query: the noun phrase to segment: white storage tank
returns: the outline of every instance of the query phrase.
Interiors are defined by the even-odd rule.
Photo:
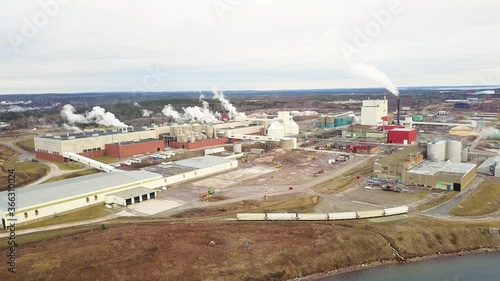
[[[292,138],[284,138],[280,139],[280,147],[285,150],[290,150],[294,149],[294,139]]]
[[[297,214],[295,213],[267,213],[267,220],[274,221],[285,221],[296,220],[297,218]]]
[[[433,142],[429,142],[427,145],[427,156],[428,160],[436,162],[441,161],[445,161],[446,153],[446,141],[442,140],[441,141]]]
[[[466,162],[470,159],[468,159],[469,153],[469,149],[470,148],[466,147],[462,149],[461,160],[462,162]]]
[[[285,129],[282,124],[278,121],[275,121],[268,127],[267,132],[268,130],[267,135],[270,137],[283,137],[285,134]]]
[[[192,128],[193,132],[197,133],[199,133],[197,134],[202,133],[203,128],[202,127],[200,124],[194,123],[193,125],[192,123]]]
[[[176,125],[172,125],[171,128],[170,135],[173,136],[177,136],[181,133],[181,129],[179,125],[175,124]]]
[[[266,214],[264,213],[241,213],[237,214],[237,220],[246,221],[262,221],[266,219]]]
[[[363,219],[364,218],[368,218],[383,217],[384,215],[384,210],[382,209],[378,210],[374,210],[362,211],[357,211],[357,218]]]
[[[214,134],[215,130],[213,126],[207,126],[206,129],[206,134],[207,138],[214,138]]]
[[[326,213],[299,213],[297,214],[297,218],[298,220],[307,221],[315,221],[328,220],[328,214]]]
[[[457,140],[449,140],[447,141],[446,150],[446,160],[448,160],[451,162],[455,162],[459,163],[461,162],[462,146],[462,142]]]
[[[233,150],[235,154],[239,154],[242,153],[242,144],[240,143],[235,143],[233,146]]]
[[[328,213],[329,220],[347,220],[356,219],[357,217],[357,216],[356,212],[340,212],[336,213]]]
[[[190,124],[186,124],[182,125],[182,132],[185,134],[187,134],[192,131],[192,128]]]

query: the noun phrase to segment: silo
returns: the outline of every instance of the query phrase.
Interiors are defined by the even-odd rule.
[[[198,133],[198,134],[202,132],[203,129],[201,125],[196,123],[194,123],[193,125],[192,123],[192,128],[193,132]]]
[[[461,161],[463,162],[467,162],[469,159],[468,160],[469,153],[469,149],[470,148],[466,147],[462,149]]]
[[[213,126],[207,126],[206,129],[206,134],[207,138],[213,138],[214,136],[214,131],[215,131]]]
[[[292,150],[294,147],[293,142],[293,138],[281,138],[280,141],[280,147],[285,150]]]
[[[189,134],[190,131],[191,133],[192,129],[192,128],[190,124],[186,124],[182,125],[182,132],[185,134]]]
[[[187,135],[180,133],[182,134],[177,135],[177,141],[183,143],[187,142],[188,140],[188,139]]]
[[[196,138],[194,134],[192,134],[188,136],[188,141],[191,142],[195,142],[196,140]]]
[[[429,142],[427,146],[427,156],[428,160],[437,162],[438,161],[443,161],[445,160],[446,152],[446,141],[440,140],[442,141],[433,142]]]
[[[171,128],[171,133],[170,131],[171,136],[177,136],[181,133],[181,129],[179,125],[175,124],[176,125],[172,125]]]
[[[349,125],[353,124],[354,120],[354,118],[352,117],[342,117],[338,118],[335,118],[334,123],[334,127],[340,127]]]
[[[243,153],[242,152],[242,144],[240,143],[235,143],[233,147],[233,150],[235,154]]]
[[[207,138],[206,134],[202,133],[201,136],[202,136],[202,140],[206,140]]]
[[[334,126],[334,119],[336,119],[332,116],[327,116],[326,119],[326,123],[325,127],[328,128],[334,128],[335,124]]]
[[[322,115],[317,118],[317,127],[324,128],[326,127],[326,116],[324,115]]]
[[[195,134],[195,137],[196,141],[201,141],[203,139],[201,134]]]
[[[455,162],[460,163],[461,161],[462,146],[462,142],[457,140],[448,140],[446,146],[446,159],[450,161],[451,162]]]

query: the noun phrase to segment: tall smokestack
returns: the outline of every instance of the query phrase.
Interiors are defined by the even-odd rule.
[[[400,99],[398,95],[397,104],[397,125],[400,126]]]

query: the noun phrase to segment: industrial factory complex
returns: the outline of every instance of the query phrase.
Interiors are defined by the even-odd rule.
[[[109,127],[82,130],[65,133],[43,133],[34,138],[34,154],[38,160],[58,162],[76,162],[100,170],[99,173],[25,187],[17,191],[18,202],[15,217],[20,224],[42,220],[93,206],[104,205],[109,208],[132,208],[145,201],[162,203],[176,193],[166,192],[176,185],[182,201],[199,193],[203,200],[217,191],[224,198],[254,195],[267,197],[267,193],[275,191],[274,182],[279,186],[291,186],[295,180],[304,185],[309,181],[348,167],[353,174],[370,162],[369,171],[350,183],[364,189],[355,192],[395,191],[399,193],[414,193],[416,189],[460,192],[468,188],[478,175],[499,177],[500,160],[499,156],[474,152],[471,140],[484,124],[476,120],[456,120],[440,111],[428,116],[407,113],[412,109],[405,107],[402,115],[399,98],[396,113],[389,113],[389,99],[384,98],[362,100],[359,110],[320,114],[300,118],[288,111],[279,111],[268,114],[223,114],[220,119],[213,122],[166,122],[161,125]],[[389,208],[413,203],[408,198],[390,203],[383,201],[390,193],[375,203],[371,201],[367,205],[380,205],[380,209],[368,211],[356,202],[372,196],[365,194],[350,203],[354,209],[346,209],[352,219],[363,218],[363,212],[374,212],[374,217],[386,216]],[[314,215],[297,214],[281,216],[290,220],[333,220],[337,213]],[[0,214],[3,228],[8,222],[7,196],[5,191],[0,194]],[[273,214],[246,214],[239,220],[273,220]],[[172,162],[169,158],[173,155],[202,149],[204,156],[180,157]],[[116,160],[114,164],[100,163],[99,159],[106,156]],[[398,215],[409,212],[407,207]],[[485,160],[478,163],[481,156]],[[332,205],[344,205],[338,202]]]

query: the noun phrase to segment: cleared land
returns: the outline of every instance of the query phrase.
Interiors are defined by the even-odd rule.
[[[321,193],[330,194],[340,192],[349,188],[353,185],[357,183],[358,180],[357,177],[363,178],[369,175],[373,172],[373,168],[374,160],[370,160],[355,169],[348,172],[344,173],[337,177],[314,187],[314,189]]]
[[[465,198],[460,204],[451,209],[449,213],[456,216],[478,216],[490,214],[500,211],[500,180],[489,180],[482,183],[474,193]]]
[[[25,185],[38,179],[44,176],[49,171],[49,167],[45,165],[40,163],[36,163],[29,161],[17,162],[17,155],[15,151],[8,147],[0,144],[0,163],[1,167],[0,176],[0,190],[6,190],[8,183],[8,169],[15,169],[16,185],[17,187]]]
[[[432,208],[450,200],[459,194],[458,192],[450,191],[442,191],[442,193],[419,205],[415,208],[415,210],[420,211],[426,210]]]
[[[34,152],[35,151],[34,144],[34,138],[28,138],[30,139],[26,139],[16,142],[16,145],[22,149],[26,151]]]
[[[92,228],[79,228],[83,233],[67,234],[58,230],[51,239],[49,233],[19,236],[18,241],[21,249],[17,262],[23,267],[14,276],[7,271],[7,263],[0,263],[0,279],[7,280],[284,280],[351,266],[386,260],[396,260],[395,251],[404,258],[440,253],[447,253],[475,249],[480,246],[493,248],[499,246],[500,238],[489,231],[493,224],[470,224],[452,223],[422,218],[408,218],[410,219],[372,224],[366,221],[337,223],[327,222],[299,223],[295,222],[252,222],[178,223],[158,222],[144,223],[136,222],[126,225],[99,225]],[[2,238],[0,255],[7,255],[6,241]],[[44,240],[32,243],[36,238]]]

